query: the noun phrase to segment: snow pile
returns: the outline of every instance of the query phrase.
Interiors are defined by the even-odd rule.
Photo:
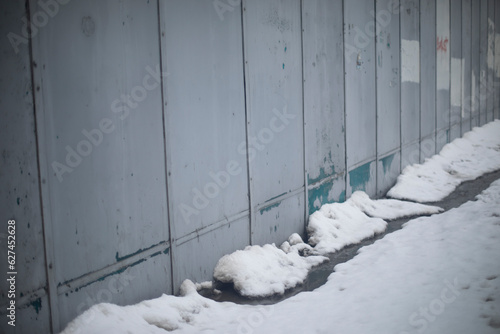
[[[351,196],[348,201],[355,205],[363,212],[372,217],[376,217],[389,220],[392,220],[400,218],[421,215],[426,215],[439,213],[443,211],[441,207],[425,205],[422,204],[391,199],[387,199],[371,200],[367,194],[360,191],[356,191]]]
[[[280,247],[280,249],[287,253],[293,252],[303,256],[314,255],[320,254],[312,247],[308,244],[303,242],[303,241],[299,234],[294,233],[289,237],[288,241],[285,241]]]
[[[142,333],[163,334],[167,331],[171,331],[182,328],[193,320],[196,315],[200,314],[203,310],[215,305],[216,303],[201,296],[196,292],[197,286],[187,279],[182,285],[180,289],[182,297],[163,295],[157,299],[147,300],[135,305],[121,307],[113,304],[103,303],[95,305],[71,322],[62,333],[86,334],[89,333]]]
[[[321,209],[313,213],[309,218],[307,229],[309,237],[309,244],[313,246],[320,254],[332,253],[339,250],[348,245],[358,243],[364,239],[372,236],[377,233],[381,233],[386,229],[387,223],[383,220],[379,218],[372,218],[363,213],[351,200],[342,203],[324,204]]]
[[[500,251],[500,181],[496,181],[473,202],[469,202],[456,209],[441,214],[414,219],[406,224],[403,229],[387,235],[370,246],[363,247],[355,258],[337,266],[326,284],[312,292],[298,294],[277,304],[252,306],[215,302],[197,295],[195,285],[187,281],[182,286],[183,297],[166,296],[125,307],[106,304],[96,305],[77,318],[64,330],[63,334],[82,333],[164,333],[167,329],[175,333],[330,333],[334,331],[340,333],[498,333],[500,328],[500,267],[497,262]]]
[[[396,185],[390,190],[387,195],[394,198],[405,199],[421,202],[435,202],[443,199],[451,193],[461,182],[474,179],[486,173],[500,169],[500,120],[496,120],[479,128],[475,128],[463,136],[444,146],[440,153],[427,160],[422,164],[417,164],[406,167],[398,178]]]
[[[307,229],[309,236],[309,242],[319,254],[332,253],[341,249],[346,246],[360,242],[364,239],[385,231],[387,224],[383,219],[389,220],[416,215],[432,214],[440,212],[444,210],[435,206],[431,206],[415,203],[389,199],[371,200],[367,194],[361,191],[355,191],[346,202],[342,203],[325,204],[321,208],[309,217],[309,223]]]
[[[225,283],[233,283],[236,290],[243,296],[260,297],[269,296],[275,294],[283,294],[286,290],[294,287],[302,283],[305,279],[310,268],[316,265],[328,260],[328,258],[321,256],[316,256],[302,257],[296,252],[291,252],[287,253],[273,245],[267,244],[263,246],[248,246],[243,250],[239,250],[231,254],[223,256],[218,262],[214,270],[214,278],[218,281]]]
[[[380,218],[392,219],[419,214],[429,214],[441,212],[441,208],[396,200],[371,200],[366,193],[357,191],[347,202],[322,205],[321,209],[310,216],[308,226],[309,244],[305,243],[297,233],[292,234],[287,241],[282,244],[279,249],[274,245],[250,246],[223,257],[219,260],[214,271],[214,278],[218,281],[225,283],[233,283],[235,290],[245,297],[263,297],[275,294],[283,294],[286,290],[303,283],[310,269],[329,258],[315,255],[333,253],[348,245],[354,244],[385,230],[387,223]],[[377,218],[369,217],[365,213]]]

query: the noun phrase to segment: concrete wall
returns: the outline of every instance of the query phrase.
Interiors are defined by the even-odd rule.
[[[0,257],[7,258],[7,219],[16,219],[17,255],[17,319],[15,328],[0,322],[2,333],[58,332],[76,316],[99,301],[127,305],[166,293],[176,293],[184,278],[200,281],[211,280],[213,267],[221,256],[250,244],[281,243],[294,231],[304,234],[308,215],[325,203],[343,201],[358,189],[374,197],[384,196],[404,167],[424,160],[467,131],[500,116],[499,74],[500,69],[500,2],[492,0],[356,0],[275,0],[245,1],[214,0],[124,1],[36,0],[2,2],[0,14],[1,55],[0,208],[3,229],[0,233]],[[0,282],[2,316],[5,320],[8,287],[5,280]]]

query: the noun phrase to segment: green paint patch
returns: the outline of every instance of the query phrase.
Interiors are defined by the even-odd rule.
[[[41,298],[39,298],[35,300],[30,303],[30,305],[34,308],[36,313],[39,314],[39,310],[40,311],[42,307],[42,303]]]
[[[20,199],[18,196],[17,198],[16,202],[17,200],[17,204],[19,207],[20,203]]]
[[[308,190],[309,213],[309,215],[316,211],[324,204],[329,202],[328,196],[330,192],[333,187],[333,179],[322,184],[315,188]],[[319,201],[319,206],[317,205]]]
[[[349,183],[351,187],[353,192],[357,190],[361,190],[365,191],[366,189],[366,184],[369,182],[370,178],[370,165],[371,163],[369,162],[349,172],[349,179],[350,179]]]
[[[321,167],[319,176],[315,178],[310,178],[308,174],[308,184],[311,185],[321,181],[322,180],[335,174],[335,168],[332,164],[330,168],[327,169],[331,170],[331,172],[327,172],[326,173],[325,168]]]
[[[344,192],[343,190],[339,196],[339,198],[338,202],[341,203],[345,202],[346,198],[346,194],[345,189]]]
[[[329,194],[331,190],[334,186],[334,180],[331,180],[322,184],[318,187],[308,191],[309,215],[320,209],[321,206],[328,203],[334,203],[336,202],[340,203],[345,202],[346,194],[344,189],[336,200],[335,198],[331,199],[329,198]],[[317,205],[319,200],[319,206]]]
[[[383,170],[384,174],[387,174],[388,170],[389,171],[393,161],[395,154],[395,153],[379,160],[381,161],[383,166]]]
[[[260,210],[260,214],[263,215],[264,213],[269,211],[273,209],[274,208],[279,207],[281,204],[281,202],[278,202],[276,203],[263,208]]]
[[[169,252],[170,248],[168,247],[162,252],[165,254],[169,254]]]

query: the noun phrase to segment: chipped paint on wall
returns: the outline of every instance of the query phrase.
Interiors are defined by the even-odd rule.
[[[371,162],[364,164],[349,172],[349,183],[353,192],[357,190],[361,190],[365,192],[367,183],[370,181],[370,168]]]
[[[122,256],[119,255],[119,252],[116,252],[115,257],[116,262],[120,262],[121,261],[129,258],[133,256],[146,251],[155,247],[166,243],[167,242],[163,241],[156,244],[149,246],[150,247],[140,249],[130,254]]]
[[[340,194],[339,197],[338,202],[340,203],[345,202],[346,198],[346,193],[344,189]]]
[[[308,185],[312,185],[319,182],[324,179],[335,174],[335,167],[332,165],[328,167],[320,167],[318,176],[313,178],[312,178],[309,173],[307,178],[308,180]]]
[[[390,170],[392,163],[396,154],[397,153],[394,153],[390,155],[379,160],[382,162],[383,170],[384,174],[387,174]]]
[[[269,199],[264,202],[265,203],[271,202],[280,197],[286,194],[287,194],[287,192],[283,192],[285,193],[282,193]]]
[[[263,215],[264,213],[269,211],[280,206],[281,205],[281,201],[276,203],[275,203],[265,207],[259,210],[260,214]]]
[[[308,210],[308,214],[310,215],[321,208],[321,206],[328,203],[339,202],[344,202],[346,197],[344,187],[345,178],[341,174],[341,176],[326,181],[319,184],[319,185],[308,190],[308,201],[309,205]]]
[[[316,187],[308,190],[309,214],[309,215],[318,210],[322,205],[331,201],[330,196],[331,191],[333,187],[333,179],[323,183]]]

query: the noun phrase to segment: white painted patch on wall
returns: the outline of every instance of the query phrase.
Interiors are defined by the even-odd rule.
[[[408,40],[402,39],[401,44],[401,78],[402,82],[411,82],[420,83],[420,50],[419,41],[413,40]]]
[[[458,107],[462,106],[462,77],[463,67],[464,63],[462,58],[451,58],[451,86],[450,90],[451,106]]]
[[[487,63],[488,69],[494,70],[493,69],[495,68],[494,49],[495,35],[489,33],[490,31],[494,31],[494,23],[489,17],[488,19],[488,42],[487,59]]]

